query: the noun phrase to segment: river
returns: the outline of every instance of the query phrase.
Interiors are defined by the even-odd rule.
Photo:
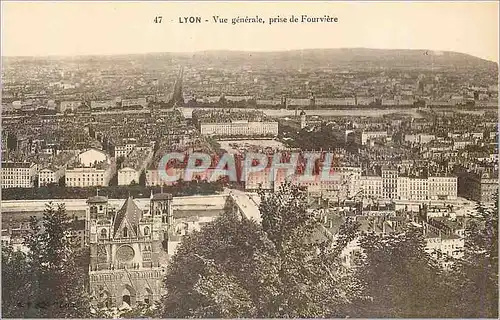
[[[341,117],[356,116],[362,116],[373,117],[397,113],[406,114],[415,118],[421,118],[422,116],[417,112],[417,108],[395,108],[391,109],[357,108],[351,109],[323,109],[305,110],[307,115],[328,116],[337,116]],[[274,117],[281,116],[295,116],[295,110],[290,109],[286,110],[282,109],[262,109],[240,108],[233,108],[232,111],[263,111],[266,115]],[[182,112],[186,118],[191,118],[194,108],[183,107]],[[203,109],[207,110],[216,109],[222,109],[220,108],[195,108],[198,109]]]

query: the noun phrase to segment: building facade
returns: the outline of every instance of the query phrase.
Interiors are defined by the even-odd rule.
[[[2,188],[30,188],[34,186],[36,177],[37,167],[36,163],[24,162],[2,162]]]
[[[163,267],[168,260],[168,254],[166,248],[168,233],[168,226],[173,218],[172,201],[171,194],[162,194],[151,195],[149,209],[141,210],[130,196],[118,211],[109,206],[107,197],[98,196],[87,199],[88,207],[86,213],[85,235],[86,243],[90,248],[89,287],[94,304],[110,307],[115,306],[120,307],[124,305],[134,306],[140,303],[150,304],[160,299],[164,271]]]
[[[278,122],[272,121],[266,122],[262,122],[243,120],[235,120],[225,123],[200,123],[200,130],[202,135],[229,136],[272,136],[274,137],[278,135]]]
[[[110,164],[105,168],[87,167],[83,167],[67,169],[65,175],[65,185],[68,187],[78,187],[101,186],[108,186],[111,179],[114,173],[114,169]]]

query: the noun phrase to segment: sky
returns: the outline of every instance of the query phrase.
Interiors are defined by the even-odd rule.
[[[2,1],[1,15],[2,55],[7,56],[84,55],[105,54],[125,54],[155,52],[187,52],[213,50],[271,51],[318,48],[361,48],[402,49],[423,49],[439,51],[456,51],[498,62],[499,32],[499,1],[481,2],[364,2],[253,2],[141,2],[24,2]],[[339,19],[337,23],[284,23],[268,25],[269,17],[288,17],[306,15],[311,17],[328,15]],[[267,22],[262,24],[231,24],[232,17],[261,16]],[[202,18],[202,24],[178,23],[181,17],[198,16]],[[229,24],[215,24],[212,15],[229,18]],[[155,16],[162,16],[162,23],[154,23]]]

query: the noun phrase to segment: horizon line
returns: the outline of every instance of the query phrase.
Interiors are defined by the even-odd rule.
[[[152,54],[191,54],[209,52],[237,52],[246,53],[244,52],[253,53],[273,53],[301,51],[324,50],[338,50],[361,49],[387,51],[425,51],[447,53],[454,53],[461,54],[497,64],[498,66],[499,62],[459,51],[445,50],[440,50],[425,48],[412,49],[406,48],[384,48],[362,47],[310,47],[312,48],[290,49],[253,50],[214,49],[205,49],[190,51],[154,51],[144,52],[122,53],[92,53],[70,54],[51,54],[29,55],[6,55],[2,54],[2,58],[63,58],[86,57],[111,56],[147,55]]]

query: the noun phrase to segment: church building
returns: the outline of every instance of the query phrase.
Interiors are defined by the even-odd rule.
[[[172,195],[164,193],[151,194],[149,209],[141,210],[131,197],[126,200],[121,208],[117,211],[109,205],[107,197],[97,196],[89,198],[87,202],[85,233],[86,244],[90,247],[89,288],[95,305],[102,307],[121,307],[125,304],[133,306],[139,303],[150,304],[160,299],[164,271],[163,266],[168,262],[168,227],[173,218],[172,201]]]

